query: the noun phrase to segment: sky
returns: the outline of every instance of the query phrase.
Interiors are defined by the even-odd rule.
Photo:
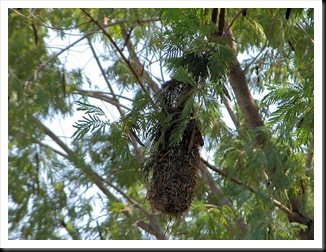
[[[69,71],[73,69],[83,69],[83,71],[90,80],[94,86],[94,84],[98,87],[98,91],[106,92],[110,92],[106,84],[99,68],[85,39],[77,45],[66,51],[59,56],[60,61],[64,64],[66,70]],[[75,131],[73,125],[85,115],[83,111],[77,111],[78,106],[74,105],[74,112],[72,116],[66,116],[63,118],[59,114],[52,119],[45,119],[44,121],[45,125],[51,128],[51,130],[59,136],[68,144],[71,137]],[[49,53],[59,52],[70,44],[79,39],[80,37],[73,32],[70,37],[68,34],[63,40],[57,36],[55,32],[50,32],[51,36],[46,39]],[[105,112],[107,117],[111,122],[119,120],[120,116],[116,108],[113,106],[97,99],[91,98],[88,101],[93,105],[100,107]],[[235,129],[232,120],[223,105],[222,108],[223,116],[227,125],[231,128]],[[160,76],[159,62],[156,62],[151,67],[152,71],[151,73],[155,76]],[[105,53],[101,44],[97,42],[94,42],[94,47],[98,56]],[[113,85],[114,91],[118,94],[132,98],[132,91],[121,93],[117,87]],[[90,90],[89,85],[85,80],[82,90]],[[102,61],[102,65],[104,69],[110,65]],[[123,104],[131,108],[131,101]],[[164,77],[167,81],[169,78],[169,74],[165,73]],[[239,59],[241,60],[250,56],[244,55]],[[262,95],[256,95],[255,98],[260,99],[264,94]],[[76,96],[75,101],[77,101],[80,97]],[[120,101],[125,103],[125,100]],[[91,88],[93,91],[93,85]]]
[[[23,7],[30,4],[36,7],[60,7],[71,7],[72,4],[76,7],[91,7],[95,6],[108,7],[112,7],[112,1],[98,1],[99,5],[91,1],[73,1],[67,6],[67,1],[1,1],[1,67],[0,104],[1,108],[0,112],[1,140],[1,175],[1,189],[0,193],[1,199],[1,219],[0,226],[4,228],[7,224],[6,221],[7,211],[7,198],[3,195],[8,195],[6,183],[7,183],[7,172],[8,160],[6,159],[8,151],[7,146],[8,140],[8,127],[12,122],[7,122],[7,110],[8,106],[7,101],[7,61],[7,46],[5,42],[7,35],[7,29],[6,20],[8,7],[15,7],[19,6]],[[271,7],[293,7],[294,3],[297,8],[303,4],[317,7],[315,14],[315,22],[317,26],[315,36],[315,70],[315,107],[322,108],[321,76],[322,70],[321,51],[321,1],[315,1],[263,1],[265,5]],[[98,83],[103,89],[107,87],[99,75],[100,71],[94,62],[90,53],[80,48],[79,52],[70,53],[66,63],[66,68],[87,67],[86,71],[94,83]],[[59,118],[51,122],[47,122],[47,125],[60,136],[66,136],[68,142],[75,129],[71,126],[79,119],[81,119],[83,112],[76,112],[74,117],[65,119]],[[321,178],[322,157],[321,153],[322,149],[321,141],[322,137],[322,109],[315,111],[315,131],[318,136],[315,142],[315,160],[316,178]],[[227,3],[222,1],[226,7],[230,7],[242,5],[245,7],[257,7],[262,4],[262,1],[240,1],[228,1]],[[213,1],[195,1],[187,1],[187,7],[201,7],[205,4],[209,6],[213,6]],[[128,6],[140,7],[145,4],[150,7],[149,1],[134,1],[128,3]],[[35,243],[22,242],[21,244],[15,243],[5,242],[5,245],[26,247],[34,246]],[[179,245],[173,242],[168,245],[159,242],[151,245],[155,247],[170,246],[174,247]],[[107,107],[107,114],[112,116],[117,120],[117,112]],[[94,243],[90,245],[81,241],[77,246],[86,247],[102,246]],[[184,1],[173,1],[173,7],[184,7]],[[126,7],[126,1],[116,1],[114,6],[121,7]],[[65,46],[66,42],[60,44],[58,40],[52,40],[53,45]],[[49,241],[47,244],[43,243],[43,245],[57,247],[58,245]],[[321,181],[316,179],[316,188],[322,188]],[[316,201],[316,210],[320,206],[321,202]],[[253,246],[252,242],[248,245],[245,241],[242,246]],[[1,243],[5,234],[1,229]],[[72,245],[65,243],[63,247],[75,246],[77,244]],[[316,236],[315,240],[318,240],[318,233],[322,234],[316,230]],[[270,244],[271,247],[277,247],[275,242]],[[299,247],[311,246],[300,243]],[[105,109],[105,104],[101,103],[98,105]],[[191,245],[189,242],[186,246],[196,247],[196,245]],[[316,190],[316,199],[318,196],[319,190]],[[114,240],[113,245],[120,246]],[[221,246],[223,246],[224,241],[221,241]],[[202,243],[199,247],[203,247]],[[205,246],[210,244],[208,242]]]

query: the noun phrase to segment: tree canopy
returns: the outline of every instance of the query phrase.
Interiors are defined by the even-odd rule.
[[[314,239],[314,9],[289,9],[267,8],[261,9],[215,8],[163,9],[141,8],[122,9],[116,8],[87,9],[79,8],[55,9],[9,9],[8,18],[9,54],[8,77],[9,165],[8,169],[9,203],[8,239],[94,239],[131,240],[150,239],[240,240],[245,239],[270,240]],[[71,54],[81,55],[80,48],[88,48],[97,67],[92,73],[102,79],[105,86],[98,85],[83,68],[66,67],[66,58]],[[78,119],[73,120],[74,134],[67,136],[58,135],[50,125],[59,117],[68,122],[71,116]],[[175,215],[176,205],[186,198],[189,206]],[[49,37],[63,41],[64,46],[54,48],[50,46]],[[158,178],[156,174],[165,169],[168,179]],[[81,57],[77,59],[87,66],[87,59]],[[193,181],[194,188],[185,186]],[[188,175],[188,167],[195,167]],[[111,116],[108,111],[114,111],[116,116]],[[170,192],[161,195],[169,187]]]

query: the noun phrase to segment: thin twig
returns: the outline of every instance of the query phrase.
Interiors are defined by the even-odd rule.
[[[51,150],[61,156],[67,159],[68,159],[68,156],[62,152],[61,152],[50,146],[43,143],[38,140],[34,139],[33,142],[36,143],[41,146]]]
[[[149,74],[141,63],[135,51],[130,39],[128,39],[128,34],[129,36],[131,35],[124,30],[126,29],[122,29],[123,38],[124,36],[125,38],[125,44],[127,47],[129,54],[131,57],[133,61],[137,66],[137,68],[142,69],[143,75],[142,73],[143,78],[149,85],[154,92],[155,93],[159,92],[159,88],[155,82],[150,76],[150,74]]]
[[[128,110],[132,110],[130,108],[120,103],[114,99],[109,97],[108,97],[100,92],[86,91],[77,89],[72,91],[72,94],[77,94],[86,96],[95,98],[109,103],[117,107],[122,107]]]
[[[240,15],[241,14],[242,14],[245,9],[246,11],[246,8],[242,9],[241,9],[232,20],[231,22],[223,33],[222,36],[222,38],[226,36],[226,34],[231,27],[235,21]]]
[[[101,178],[102,181],[114,189],[118,192],[126,199],[131,203],[134,205],[144,213],[148,216],[150,216],[149,212],[143,207],[135,200],[130,197],[119,188],[112,183],[106,179],[106,180]]]
[[[297,26],[305,35],[309,36],[309,35],[302,25],[299,23],[298,22]],[[311,38],[309,38],[312,45],[314,45],[314,40]]]
[[[87,38],[89,46],[90,46],[91,50],[99,68],[106,83],[111,93],[112,93],[113,99],[117,101],[118,103],[118,100],[115,94],[111,85],[108,80],[109,79],[105,77],[106,75],[106,74],[98,57],[96,53],[91,40],[89,36]],[[120,112],[121,109],[118,105],[117,107]]]
[[[107,31],[103,25],[101,24],[90,15],[86,10],[82,8],[81,10],[83,11],[85,15],[89,17],[93,23],[97,26],[110,41],[121,57],[125,63],[129,68],[136,79],[138,83],[143,91],[148,97],[153,106],[155,106],[155,103],[152,101],[150,96],[148,92],[144,86],[138,75],[133,68],[130,62],[123,53],[120,49],[119,47],[111,36]]]
[[[267,46],[268,42],[268,38],[272,30],[273,25],[276,20],[276,16],[275,16],[271,25],[269,28],[266,38],[266,40],[263,46],[258,54],[253,58],[249,64],[245,67],[244,72],[247,72],[248,68],[253,64],[253,61],[254,63],[259,56],[260,56]]]
[[[111,92],[98,91],[90,90],[79,89],[75,89],[72,93],[76,91],[77,91],[77,93],[79,92],[88,93],[92,92],[94,94],[99,93],[97,94],[102,95],[108,97],[108,95],[112,95],[113,96]],[[114,94],[115,96],[125,100],[130,101],[131,101],[132,103],[133,99],[125,96]],[[111,97],[108,98],[112,99]]]

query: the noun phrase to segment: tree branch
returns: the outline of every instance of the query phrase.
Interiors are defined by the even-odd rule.
[[[225,8],[221,8],[219,15],[219,18],[217,26],[218,30],[217,34],[218,36],[222,36],[224,32],[225,20]]]
[[[225,196],[220,188],[216,183],[214,179],[211,174],[206,167],[203,163],[200,163],[200,169],[202,172],[204,181],[207,183],[216,199],[217,199],[217,205],[223,206],[224,205],[229,206],[233,210],[233,206],[231,200]],[[236,225],[239,227],[242,232],[247,232],[248,228],[247,225],[243,219],[241,218],[236,217],[235,220]],[[236,233],[237,233],[233,227],[229,226],[235,234]]]
[[[33,141],[39,145],[51,150],[61,156],[67,159],[68,159],[68,156],[62,152],[59,151],[54,148],[39,141],[35,139]]]
[[[108,97],[108,95],[112,95],[113,97],[113,94],[109,92],[97,91],[90,90],[86,90],[76,89],[78,91],[87,92],[85,93],[91,92],[100,94],[105,96]],[[114,96],[118,97],[125,100],[132,102],[133,100],[134,99],[125,96],[119,95],[114,93]],[[109,97],[109,98],[113,99],[110,97]]]
[[[234,92],[241,110],[243,114],[246,125],[249,130],[259,127],[264,126],[262,119],[259,113],[258,107],[253,98],[248,87],[244,71],[242,69],[238,60],[236,56],[234,56],[234,62],[230,69],[229,80]],[[231,46],[235,51],[235,47],[233,34],[230,28],[226,33],[226,37],[230,39]]]
[[[232,207],[232,203],[223,193],[219,185],[217,185],[212,176],[204,165],[201,164],[200,170],[201,170],[203,177],[204,180],[208,185],[212,191],[214,196],[216,196],[218,204],[219,205],[226,205],[230,207]]]
[[[99,60],[94,48],[90,39],[89,36],[87,38],[89,46],[90,46],[91,50],[99,68],[106,83],[109,89],[112,94],[113,98],[113,102],[120,113],[121,115],[123,112],[121,106],[113,90],[111,85],[106,77],[106,74],[102,66],[100,61]]]
[[[222,176],[226,178],[239,185],[243,185],[242,181],[229,176],[228,173],[210,164],[205,160],[202,158],[201,157],[201,162],[206,166],[212,170],[216,172]],[[252,187],[248,186],[246,186],[247,189],[252,192],[255,193],[255,191]]]
[[[228,98],[227,98],[225,94],[223,94],[222,97],[223,104],[224,104],[233,122],[233,123],[235,126],[237,130],[238,132],[239,130],[240,124],[238,120],[231,107],[231,105]]]
[[[275,206],[277,207],[287,215],[291,222],[296,222],[305,225],[309,227],[313,221],[308,217],[298,212],[294,211],[293,211],[281,203],[277,200],[271,197],[265,197],[270,199]],[[218,173],[222,176],[226,178],[239,185],[243,185],[242,181],[236,179],[231,177],[229,177],[227,173],[219,169],[208,163],[208,162],[201,158],[202,163],[204,164],[212,170]],[[256,190],[255,190],[250,186],[245,186],[249,191],[256,194]]]
[[[153,217],[149,212],[136,201],[130,197],[119,188],[114,185],[109,181],[102,178],[88,166],[82,162],[78,162],[78,157],[50,130],[43,124],[43,129],[45,133],[53,139],[60,147],[66,151],[69,157],[68,158],[76,164],[76,167],[79,167],[96,186],[110,199],[115,198],[113,199],[117,200],[115,196],[104,186],[103,182],[110,186],[122,195],[126,199],[134,205],[143,212],[146,216],[150,216],[151,224],[156,233],[152,233],[159,239],[166,239],[164,234],[159,224],[157,217]]]
[[[157,223],[157,221],[152,221],[151,219],[149,224],[142,220],[138,220],[134,223],[138,226],[142,228],[142,229],[150,234],[154,235],[158,240],[167,240],[166,236],[165,235],[160,228],[158,231],[155,225],[153,227],[153,223]]]
[[[224,33],[223,33],[222,37],[226,36],[225,35],[229,30],[232,26],[235,21],[240,15],[246,11],[246,8],[242,9],[241,9],[231,21],[227,28],[226,28]]]
[[[107,78],[104,70],[101,64],[93,47],[91,41],[89,37],[87,37],[88,41],[89,44],[93,54],[100,69],[103,77],[108,86],[113,97],[113,99],[109,98],[104,95],[97,95],[100,93],[96,92],[91,92],[95,98],[100,98],[98,99],[104,100],[116,106],[122,118],[125,116],[124,112],[121,107],[131,110],[131,109],[121,104],[117,98]],[[131,133],[132,143],[135,148],[135,150],[137,154],[137,156],[142,158],[142,155],[140,155],[140,151],[137,147],[137,141],[141,146],[145,146],[144,145],[136,134],[133,129],[129,129]]]
[[[106,30],[105,27],[92,17],[84,8],[81,9],[84,14],[89,17],[92,22],[97,26],[110,41],[121,57],[122,59],[127,65],[136,79],[138,83],[143,91],[148,97],[149,101],[151,102],[154,107],[155,105],[150,96],[148,92],[144,86],[138,75],[133,68],[130,62],[125,56],[116,43],[111,36]]]
[[[107,179],[105,180],[100,177],[101,180],[108,185],[114,189],[118,192],[126,199],[131,203],[141,210],[146,216],[148,216],[150,215],[148,211],[144,208],[136,201],[130,197],[119,188],[112,183],[108,180]]]
[[[102,179],[98,174],[94,172],[90,166],[85,164],[84,162],[76,153],[69,149],[69,147],[64,144],[59,137],[58,137],[49,129],[44,125],[42,124],[43,129],[44,133],[54,140],[67,154],[67,159],[74,163],[75,163],[76,167],[82,170],[93,183],[110,199],[116,199],[116,198],[103,184]]]
[[[218,9],[219,8],[213,8],[212,15],[211,19],[212,23],[217,24]]]
[[[133,62],[136,67],[135,66],[137,73],[142,72],[143,79],[145,80],[154,92],[155,93],[159,92],[159,88],[155,81],[150,77],[150,74],[149,74],[141,63],[138,56],[137,55],[131,42],[129,38],[128,40],[128,36],[131,36],[124,30],[126,29],[122,29],[122,33],[126,42],[125,43],[127,47],[129,54],[130,55]]]
[[[120,107],[119,112],[121,109],[121,107],[127,109],[127,110],[131,110],[130,108],[120,103],[120,102],[113,98],[111,98],[107,96],[102,92],[96,91],[89,91],[78,89],[72,91],[72,94],[76,94],[90,97],[98,99],[109,103],[117,107]]]
[[[41,123],[44,133],[47,135],[67,153],[67,154],[68,159],[73,159],[74,156],[75,158],[75,153],[67,147],[67,145],[58,137],[48,128],[43,124]]]

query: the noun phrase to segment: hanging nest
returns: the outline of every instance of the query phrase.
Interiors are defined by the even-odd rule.
[[[193,117],[193,110],[190,114],[187,119],[181,117],[187,103],[193,94],[194,89],[193,85],[173,80],[163,84],[158,97],[158,103],[164,116],[171,116],[172,120],[167,126],[157,122],[154,140],[154,145],[157,144],[147,164],[148,169],[152,171],[152,176],[149,182],[149,186],[147,194],[147,198],[154,208],[170,216],[179,217],[188,210],[194,197],[197,183],[198,170],[200,158],[199,149],[204,143],[196,121]],[[181,140],[176,145],[172,140],[171,136],[177,130],[181,120],[186,120]]]

